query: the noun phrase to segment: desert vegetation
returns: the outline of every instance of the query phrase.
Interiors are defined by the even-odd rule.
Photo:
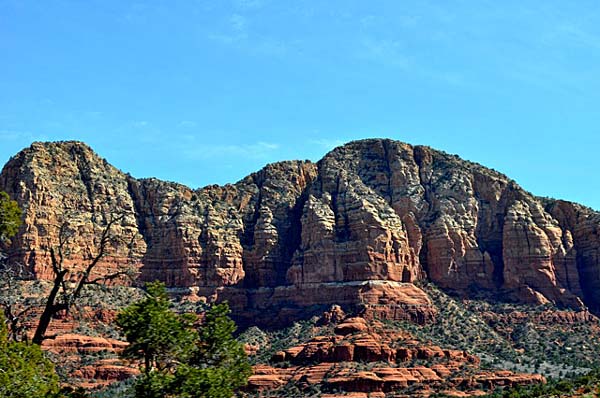
[[[59,351],[53,350],[53,344],[42,351],[43,342],[58,338],[57,334],[48,335],[52,323],[62,320],[76,321],[78,325],[71,330],[79,335],[124,338],[128,343],[118,356],[139,365],[141,375],[131,382],[120,383],[91,396],[176,397],[205,397],[222,398],[231,397],[234,391],[245,384],[251,371],[243,345],[233,337],[237,325],[228,317],[230,311],[226,303],[203,306],[202,313],[177,313],[162,283],[149,283],[142,294],[139,289],[120,286],[109,286],[105,283],[131,273],[128,268],[96,277],[95,267],[115,241],[124,239],[112,233],[112,227],[121,217],[110,217],[102,231],[97,250],[85,264],[75,267],[67,266],[65,260],[70,253],[69,244],[76,231],[67,221],[60,225],[59,246],[50,248],[53,277],[51,281],[36,281],[23,264],[10,264],[3,255],[0,259],[1,282],[0,304],[3,310],[0,314],[0,397],[12,398],[49,397],[88,397],[88,392],[74,381],[72,376],[76,367],[85,368],[97,362],[116,358],[115,351],[99,349],[85,350],[74,362]],[[18,232],[21,214],[19,207],[4,192],[0,192],[0,240],[6,241]],[[116,323],[112,324],[110,311],[117,312]]]

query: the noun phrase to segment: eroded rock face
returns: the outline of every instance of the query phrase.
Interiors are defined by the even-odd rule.
[[[24,211],[23,224],[18,235],[14,238],[10,253],[11,259],[26,264],[41,278],[50,278],[52,274],[49,249],[58,247],[61,235],[68,243],[69,255],[66,260],[68,267],[81,265],[83,261],[96,255],[103,226],[114,216],[125,215],[114,227],[112,232],[126,240],[133,240],[133,259],[146,251],[145,243],[140,238],[134,212],[134,204],[128,192],[127,176],[93,153],[89,147],[79,143],[68,142],[59,144],[34,143],[30,148],[19,153],[8,162],[0,175],[0,189],[5,190],[13,199],[17,200]],[[108,252],[96,269],[108,272],[122,267],[130,262],[130,251],[124,243],[114,242],[107,248]],[[138,261],[134,266],[142,266]]]
[[[585,303],[595,311],[600,311],[600,213],[572,202],[558,201],[544,201],[547,211],[557,220],[563,231],[563,238],[566,245],[572,247],[572,254],[575,258],[578,272],[566,266],[558,267],[559,273],[567,286],[574,286],[576,290],[578,284],[583,293]]]
[[[448,349],[433,345],[420,343],[407,331],[387,327],[383,322],[366,320],[359,317],[350,317],[340,321],[331,334],[317,336],[303,343],[275,353],[269,366],[264,364],[253,366],[254,373],[249,380],[249,389],[272,393],[288,383],[295,383],[300,389],[317,384],[323,391],[330,392],[336,391],[340,395],[362,393],[380,397],[401,395],[428,396],[434,391],[445,391],[473,396],[483,394],[483,389],[492,390],[497,387],[545,383],[544,376],[533,374],[523,374],[500,370],[484,370],[480,368],[480,358],[465,351]],[[410,387],[410,392],[401,391]]]
[[[410,304],[411,297],[382,287],[380,281],[402,285],[428,279],[445,289],[465,294],[484,291],[525,302],[540,303],[551,301],[565,306],[600,308],[600,214],[572,203],[535,198],[502,174],[433,149],[394,141],[373,139],[353,142],[331,151],[320,162],[296,161],[274,163],[232,185],[205,187],[196,191],[178,184],[149,179],[138,180],[115,169],[80,142],[36,143],[10,160],[0,174],[0,189],[6,190],[25,210],[24,224],[10,247],[11,259],[28,264],[41,279],[51,276],[48,249],[58,245],[59,225],[67,219],[73,231],[71,261],[77,263],[92,257],[96,248],[99,233],[111,215],[125,214],[114,230],[118,235],[132,237],[132,250],[117,241],[97,270],[107,272],[131,263],[141,271],[140,280],[162,279],[171,287],[191,288],[212,299],[229,298],[238,310],[259,314],[266,307],[325,305],[355,303],[390,318],[433,316],[422,304],[417,311]]]

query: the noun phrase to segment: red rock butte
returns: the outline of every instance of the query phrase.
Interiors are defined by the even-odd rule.
[[[211,299],[228,299],[236,315],[254,323],[284,322],[337,304],[370,317],[427,322],[436,316],[428,296],[414,284],[429,280],[447,291],[463,295],[484,294],[527,303],[552,303],[570,308],[600,310],[600,213],[574,203],[533,196],[501,173],[430,148],[384,139],[370,139],[350,143],[332,150],[318,162],[288,161],[271,164],[236,183],[193,190],[180,184],[152,179],[136,179],[110,165],[81,142],[34,143],[10,159],[0,174],[0,186],[24,209],[24,222],[7,251],[11,260],[27,264],[39,278],[51,278],[49,248],[58,245],[59,227],[68,219],[72,234],[70,261],[75,264],[94,255],[101,230],[111,216],[125,215],[113,231],[119,236],[130,238],[114,242],[97,269],[100,273],[131,266],[138,268],[140,281],[163,280],[168,286]]]

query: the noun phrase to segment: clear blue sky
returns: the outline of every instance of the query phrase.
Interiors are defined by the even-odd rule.
[[[371,1],[199,0],[195,1],[55,0],[34,1],[0,0],[0,164],[34,140],[82,139],[113,164],[137,177],[155,176],[197,187],[212,183],[234,182],[269,162],[296,158],[317,160],[337,144],[366,137],[386,137],[435,147],[502,171],[533,193],[575,200],[600,210],[600,9],[596,1]]]

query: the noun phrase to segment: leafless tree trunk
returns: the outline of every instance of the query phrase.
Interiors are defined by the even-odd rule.
[[[74,270],[65,267],[64,262],[70,239],[67,223],[63,223],[60,228],[58,247],[49,249],[54,277],[52,287],[46,300],[44,308],[37,325],[32,342],[39,345],[46,339],[52,337],[47,335],[47,331],[53,318],[62,312],[68,313],[80,297],[83,289],[86,285],[100,284],[124,276],[131,277],[133,269],[129,268],[96,278],[91,278],[92,273],[99,262],[106,254],[111,243],[122,240],[122,237],[115,237],[111,231],[114,225],[124,219],[125,215],[110,218],[102,232],[98,246],[98,251],[77,276],[74,282],[65,279],[73,277]],[[135,235],[129,243],[129,256],[131,256]]]

